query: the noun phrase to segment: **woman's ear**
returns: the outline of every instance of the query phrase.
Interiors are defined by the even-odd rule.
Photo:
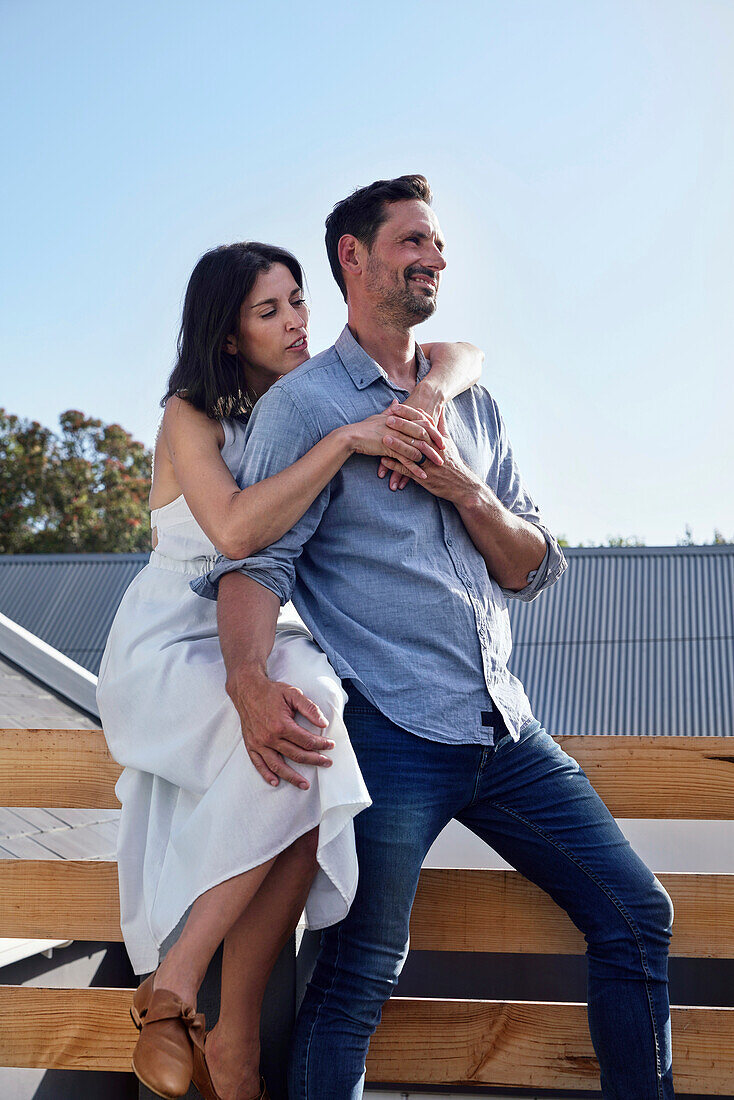
[[[236,355],[238,350],[237,343],[237,338],[232,333],[225,338],[224,350],[227,354]]]

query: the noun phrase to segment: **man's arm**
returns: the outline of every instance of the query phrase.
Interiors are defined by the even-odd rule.
[[[257,403],[251,417],[243,459],[236,476],[238,487],[244,488],[274,475],[293,463],[315,445],[319,438],[314,426],[308,424],[289,396],[280,387],[274,387]],[[283,605],[290,600],[295,582],[295,562],[319,523],[329,499],[330,489],[328,484],[291,529],[268,547],[244,558],[234,560],[220,554],[212,570],[190,583],[194,592],[209,599],[217,599],[219,582],[228,573],[238,571],[258,582],[277,596]]]
[[[486,562],[489,573],[499,584],[506,596],[528,601],[559,578],[566,569],[566,560],[556,540],[540,521],[540,513],[525,487],[513,455],[501,416],[493,402],[493,409],[498,425],[499,469],[496,491],[480,479],[463,461],[453,441],[447,435],[442,417],[438,426],[446,440],[442,466],[424,464],[428,477],[417,483],[430,492],[454,504],[473,543]],[[388,458],[389,468],[398,469],[398,464]]]
[[[245,744],[253,764],[266,781],[277,787],[280,777],[305,790],[309,787],[307,780],[287,764],[284,757],[299,763],[330,766],[331,760],[318,751],[334,748],[334,741],[311,734],[296,723],[295,716],[298,712],[316,726],[326,727],[327,722],[318,707],[293,686],[268,680],[267,661],[273,646],[279,606],[278,596],[240,572],[230,572],[220,580],[217,611],[220,643],[227,673],[226,690],[240,716]]]
[[[529,575],[538,573],[548,553],[548,545],[539,527],[509,510],[489,487],[468,471],[468,476],[457,477],[453,502],[473,543],[486,562],[489,573],[503,589],[514,595],[526,588],[530,582]]]

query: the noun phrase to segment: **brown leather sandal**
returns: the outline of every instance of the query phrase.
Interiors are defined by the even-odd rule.
[[[153,989],[154,975],[150,975],[134,993],[130,1014],[140,1034],[132,1059],[132,1069],[140,1081],[150,1090],[165,1100],[176,1100],[188,1091],[192,1079],[195,1046],[203,1045],[205,1030],[204,1014],[196,1012],[193,1006],[184,1004],[178,995],[167,989]]]

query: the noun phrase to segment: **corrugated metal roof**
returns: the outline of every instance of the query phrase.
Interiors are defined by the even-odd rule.
[[[559,583],[531,604],[509,601],[514,643],[510,669],[524,682],[538,719],[554,734],[598,733],[734,735],[734,546],[568,549],[569,569]],[[125,588],[147,560],[147,554],[19,556],[0,558],[0,611],[96,674],[110,624]]]
[[[125,590],[134,577],[147,562],[149,554],[84,554],[20,555],[0,557],[0,611],[4,614],[96,675],[112,620]]]
[[[509,601],[514,645],[510,667],[525,685],[538,718],[552,734],[597,733],[692,735],[734,735],[734,546],[569,549],[569,569],[561,581],[531,604]]]

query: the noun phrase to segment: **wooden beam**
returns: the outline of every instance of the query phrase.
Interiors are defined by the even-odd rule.
[[[0,806],[8,807],[79,808],[120,808],[113,788],[122,769],[111,757],[102,733],[94,730],[24,730],[0,729]]]
[[[6,860],[0,861],[0,937],[121,942],[117,865],[115,861],[91,860]],[[55,930],[50,936],[44,932],[48,927]]]
[[[0,1066],[17,1067],[116,1071],[129,1071],[132,1052],[138,1035],[129,1014],[133,990],[127,989],[94,988],[76,989],[56,989],[21,986],[0,987]]]
[[[557,954],[585,954],[584,937],[551,898],[516,871],[453,869],[423,869],[411,917],[411,950]],[[734,958],[734,874],[706,874],[668,873],[658,876],[673,900],[675,916],[671,955],[698,958]]]
[[[371,1083],[445,1087],[471,1085],[581,1090],[599,1088],[598,1068],[589,1037],[585,1004],[394,999],[385,1006],[383,1021],[373,1039],[367,1063],[367,1080]],[[734,1080],[734,1009],[674,1008],[672,1014],[674,1074],[676,1091],[702,1096],[729,1094]]]
[[[547,895],[514,871],[462,869],[423,869],[411,919],[411,948],[415,950],[556,954],[584,954],[584,939],[568,918]],[[120,930],[117,867],[114,861],[28,860],[0,860],[0,936],[118,942],[123,938]],[[659,875],[673,900],[676,912],[671,955],[696,958],[734,958],[734,875],[672,873]]]
[[[734,820],[734,737],[620,736],[593,735],[557,737],[557,742],[580,763],[587,776],[615,817],[637,818]]]
[[[385,1006],[383,1022],[374,1037],[368,1061],[368,1080],[373,1083],[431,1086],[485,1085],[578,1090],[598,1087],[598,1070],[590,1042],[584,1005],[529,1002],[422,1000],[395,998]],[[103,989],[55,989],[10,986],[0,988],[0,1065],[14,1067],[128,1071],[137,1034],[128,1016],[132,990]],[[734,1075],[734,1009],[674,1008],[672,1014],[676,1090],[703,1096],[729,1093]]]
[[[646,737],[591,735],[556,738],[563,748],[578,760],[615,817],[734,820],[734,739],[725,737]],[[15,806],[117,808],[118,804],[113,789],[121,769],[110,757],[102,732],[85,730],[0,730],[0,806]]]

